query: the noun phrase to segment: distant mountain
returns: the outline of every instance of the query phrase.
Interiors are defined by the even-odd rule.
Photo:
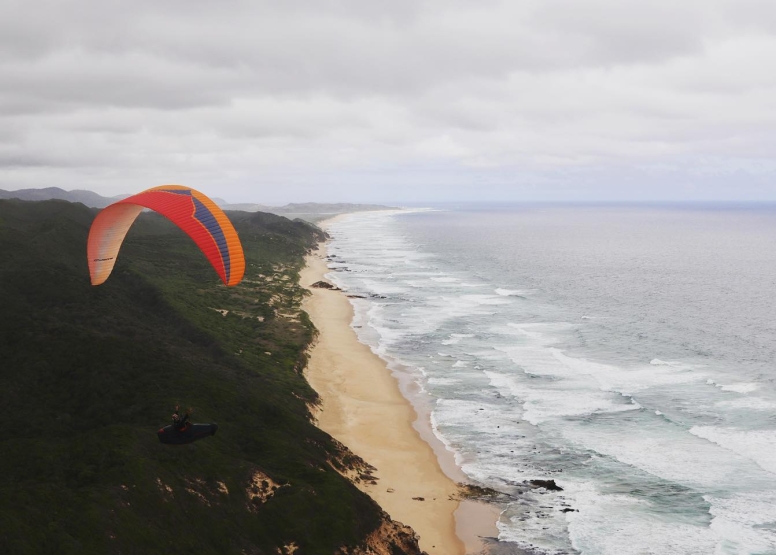
[[[72,202],[79,202],[91,207],[102,208],[130,195],[121,195],[114,197],[104,197],[91,191],[85,190],[75,190],[69,191],[56,187],[38,189],[24,189],[13,191],[0,190],[0,198],[5,199],[15,198],[20,200],[37,201],[50,200],[54,199]]]
[[[277,209],[284,214],[302,213],[303,214],[332,214],[361,211],[380,210],[396,209],[396,207],[372,204],[332,203],[291,203]]]
[[[229,203],[220,198],[213,198],[214,202],[224,210],[251,212],[264,212],[283,216],[293,219],[297,218],[312,222],[316,222],[337,214],[362,211],[396,209],[394,207],[372,204],[330,203],[293,203],[282,206],[272,206],[250,203]],[[83,190],[75,190],[69,191],[56,187],[38,189],[25,189],[13,191],[0,190],[0,199],[9,199],[13,198],[31,201],[39,201],[55,199],[81,203],[87,206],[95,208],[102,208],[131,195],[127,194],[110,197],[105,197],[91,191]]]
[[[263,212],[276,213],[277,207],[272,207],[270,206],[252,203],[229,203],[221,199],[213,199],[216,204],[224,210],[229,210],[251,212]]]
[[[280,207],[255,204],[225,204],[218,204],[223,210],[237,210],[249,212],[266,212],[287,217],[291,219],[301,219],[309,222],[316,223],[335,215],[339,214],[364,211],[397,209],[394,207],[372,204],[330,203],[291,203]]]
[[[390,206],[371,204],[337,203],[292,203],[281,206],[271,206],[258,204],[244,203],[233,203],[218,202],[219,198],[216,202],[223,210],[237,210],[249,212],[254,212],[259,211],[273,213],[278,215],[301,214],[310,215],[315,214],[328,215],[360,211],[396,209]]]

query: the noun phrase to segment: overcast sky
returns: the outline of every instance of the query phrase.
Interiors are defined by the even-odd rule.
[[[448,200],[776,200],[776,3],[772,0],[475,0],[231,1],[177,0],[0,0],[0,189],[58,186],[67,189],[90,189],[107,196],[134,192],[163,183],[182,183],[232,202],[340,201],[402,203]]]

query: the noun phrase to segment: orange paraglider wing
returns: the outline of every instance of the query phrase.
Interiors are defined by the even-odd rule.
[[[222,210],[207,196],[191,188],[179,185],[164,185],[152,188],[112,204],[101,211],[94,220],[90,229],[87,246],[88,263],[92,285],[102,284],[109,276],[114,266],[120,248],[129,229],[143,208],[149,208],[168,218],[190,236],[205,255],[224,283],[231,287],[241,281],[245,268],[244,253],[238,236],[232,224]]]

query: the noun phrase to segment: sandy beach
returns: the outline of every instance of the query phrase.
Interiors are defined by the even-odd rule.
[[[496,536],[495,521],[498,515],[493,508],[481,503],[457,501],[457,480],[463,479],[450,454],[432,434],[429,424],[420,419],[412,405],[402,394],[399,384],[384,361],[358,340],[351,326],[354,311],[344,292],[310,287],[328,272],[325,245],[320,249],[307,257],[307,265],[300,274],[300,283],[312,292],[303,305],[320,333],[311,355],[306,374],[311,385],[319,393],[322,403],[316,416],[319,427],[347,446],[352,451],[376,468],[377,485],[357,484],[396,520],[412,527],[420,537],[420,547],[430,554],[448,555],[480,552],[483,546],[480,537]]]

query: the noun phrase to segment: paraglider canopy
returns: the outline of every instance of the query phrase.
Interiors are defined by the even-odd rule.
[[[236,285],[241,281],[245,268],[244,254],[239,238],[232,224],[222,210],[207,196],[191,188],[179,185],[163,185],[152,188],[109,205],[98,214],[91,226],[87,246],[88,263],[92,285],[99,285],[106,281],[114,266],[120,248],[129,229],[143,208],[149,208],[168,218],[190,236],[205,255],[226,286]]]

